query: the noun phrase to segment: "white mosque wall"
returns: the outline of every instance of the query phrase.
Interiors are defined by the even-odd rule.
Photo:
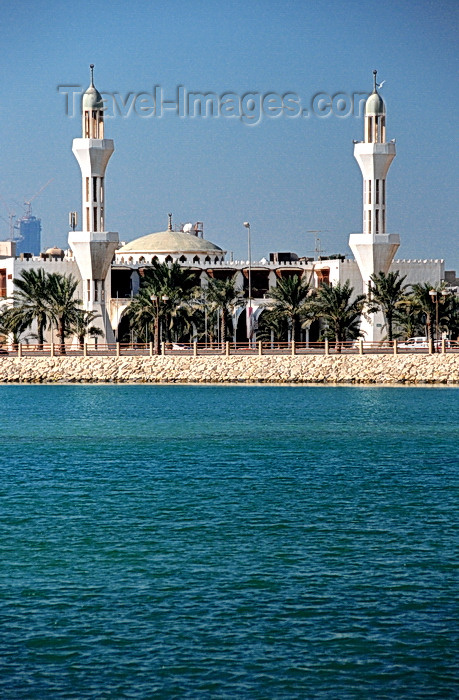
[[[406,276],[405,284],[412,285],[416,283],[428,283],[434,286],[438,286],[445,277],[444,260],[440,259],[430,260],[413,260],[394,260],[390,267],[390,271],[399,271],[401,277]]]
[[[41,268],[48,273],[57,273],[65,275],[72,275],[79,282],[77,290],[81,299],[82,289],[81,275],[75,260],[69,258],[59,259],[61,258],[45,259],[38,256],[32,258],[22,260],[19,258],[6,258],[0,259],[0,267],[7,269],[7,297],[11,297],[14,290],[14,278],[18,278],[23,270],[37,270]]]

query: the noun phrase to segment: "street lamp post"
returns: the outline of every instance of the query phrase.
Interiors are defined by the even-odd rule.
[[[165,303],[170,299],[167,295],[163,295],[160,297],[157,295],[153,294],[149,297],[155,306],[155,312],[154,335],[154,342],[155,354],[160,355],[160,345],[159,322],[159,318],[160,300]]]
[[[439,294],[437,290],[431,289],[429,292],[431,299],[435,304],[435,337],[436,345],[438,346],[439,336],[438,330],[439,326]],[[448,290],[444,289],[439,292],[444,299],[448,295]],[[439,348],[435,348],[438,350]]]
[[[248,298],[247,321],[247,338],[249,343],[251,343],[252,337],[252,296],[251,273],[251,230],[249,222],[244,222],[243,225],[247,229],[248,233]]]
[[[437,290],[433,289],[432,288],[429,292],[432,301],[435,305],[435,341],[438,341],[438,295]],[[434,343],[434,347],[432,348],[432,352],[435,352],[436,348],[435,347],[436,343]],[[431,336],[433,335],[432,333]]]

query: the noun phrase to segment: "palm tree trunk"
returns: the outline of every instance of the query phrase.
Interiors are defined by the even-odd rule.
[[[159,318],[158,314],[156,314],[154,320],[154,351],[156,355],[160,355],[159,336]]]
[[[342,350],[341,343],[342,342],[340,330],[338,325],[335,325],[335,349],[336,353],[341,353],[341,348]]]
[[[432,323],[432,319],[430,314],[427,314],[426,322],[427,328],[427,336],[430,341],[432,349],[432,352],[435,352],[434,333],[434,324]]]
[[[44,331],[43,324],[39,322],[38,325],[37,331],[38,339],[38,349],[41,350],[43,349],[44,339]]]
[[[391,343],[393,340],[393,320],[392,313],[388,311],[387,314],[386,321],[387,327],[388,339]]]
[[[225,311],[222,307],[221,316],[221,344],[223,349],[225,347],[226,337],[226,325],[227,327],[226,320],[226,316]]]
[[[66,354],[65,343],[65,330],[64,326],[63,319],[59,319],[58,326],[58,335],[60,347],[60,353],[64,355]]]

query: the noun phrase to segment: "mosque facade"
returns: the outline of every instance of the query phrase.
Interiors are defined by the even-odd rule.
[[[362,233],[350,235],[349,244],[355,258],[349,259],[341,254],[327,259],[302,257],[292,253],[272,253],[259,261],[227,261],[225,250],[204,238],[202,222],[186,224],[175,231],[170,213],[165,231],[149,234],[126,243],[120,243],[118,233],[105,230],[106,168],[114,150],[113,140],[105,138],[103,100],[94,83],[91,64],[91,82],[82,99],[82,137],[74,139],[72,150],[80,166],[82,201],[81,231],[74,226],[68,237],[69,249],[51,248],[38,256],[26,253],[16,256],[14,242],[0,242],[0,303],[7,303],[13,292],[13,281],[22,270],[43,268],[47,271],[73,275],[79,281],[77,293],[84,309],[95,312],[103,337],[102,342],[113,342],[120,339],[123,320],[133,296],[137,293],[144,269],[156,262],[176,262],[195,271],[201,285],[205,287],[209,277],[219,279],[235,277],[237,285],[248,295],[250,277],[252,325],[254,329],[269,299],[269,290],[281,279],[295,275],[305,278],[312,287],[349,281],[356,294],[367,293],[371,275],[378,272],[399,271],[408,284],[426,282],[436,286],[445,281],[455,283],[455,273],[445,273],[443,260],[395,260],[394,256],[400,244],[400,235],[386,232],[386,179],[392,161],[396,154],[395,140],[386,141],[386,108],[377,86],[375,70],[373,91],[366,102],[363,141],[354,143],[354,155],[361,169],[363,182],[362,213]],[[377,341],[384,338],[383,317],[363,312],[360,325],[366,340]],[[246,338],[247,327],[246,308],[241,306],[235,313],[233,324],[238,341]],[[303,336],[306,341],[310,332],[306,329]]]

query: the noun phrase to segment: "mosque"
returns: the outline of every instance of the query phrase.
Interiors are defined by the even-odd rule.
[[[94,85],[93,68],[91,64],[91,82],[82,99],[82,136],[73,140],[73,151],[81,170],[82,205],[81,230],[76,232],[76,217],[72,218],[72,229],[68,237],[69,250],[50,248],[38,256],[26,253],[16,256],[14,241],[0,242],[0,303],[7,303],[13,292],[13,281],[22,270],[43,268],[47,271],[73,275],[79,281],[78,294],[84,309],[99,314],[97,322],[103,333],[103,342],[113,342],[122,338],[128,327],[125,313],[138,290],[144,269],[155,262],[176,262],[193,270],[204,288],[209,278],[224,279],[236,276],[236,283],[246,294],[251,310],[254,330],[269,298],[269,288],[276,286],[277,280],[296,275],[305,277],[311,286],[342,283],[349,280],[356,294],[366,293],[371,275],[378,272],[399,271],[409,285],[418,282],[458,284],[454,272],[445,272],[443,260],[393,260],[401,241],[398,234],[386,232],[386,178],[396,151],[395,139],[386,141],[386,107],[379,93],[374,70],[373,89],[365,104],[363,141],[354,143],[354,155],[362,172],[363,184],[363,232],[350,235],[349,244],[354,260],[338,254],[327,259],[300,257],[294,253],[271,253],[259,261],[228,261],[224,250],[203,237],[203,223],[187,224],[175,230],[169,213],[166,231],[146,235],[126,243],[120,243],[118,233],[105,231],[105,173],[110,158],[114,151],[114,141],[104,137],[104,101]],[[363,313],[360,324],[366,340],[377,341],[384,337],[382,315]],[[241,307],[235,313],[233,324],[236,340],[247,340],[247,307]],[[312,329],[304,329],[304,340],[315,340]]]

